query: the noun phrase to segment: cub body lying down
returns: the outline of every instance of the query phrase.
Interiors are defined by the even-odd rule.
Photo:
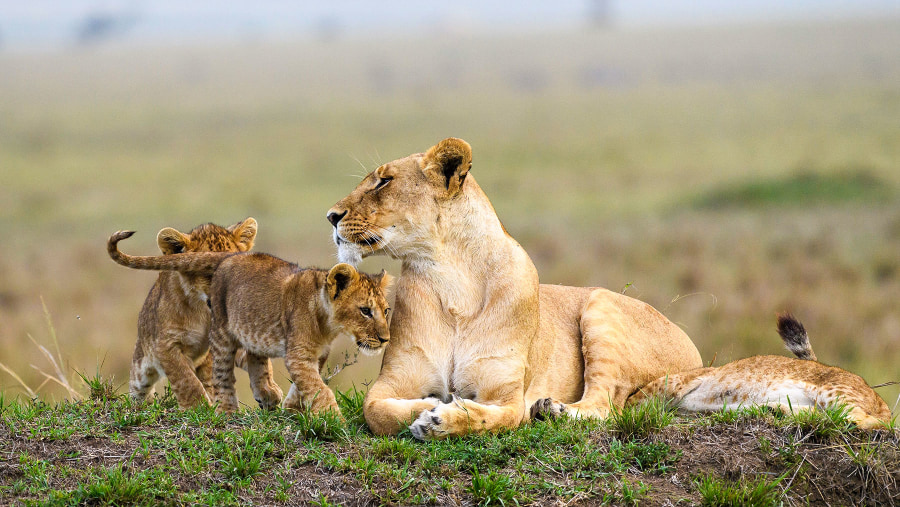
[[[208,292],[212,318],[209,333],[209,348],[212,356],[213,386],[219,411],[232,412],[238,408],[234,386],[235,353],[243,346],[247,354],[239,360],[246,365],[256,401],[264,408],[275,407],[281,400],[282,392],[272,377],[269,357],[284,357],[293,384],[284,402],[284,408],[297,409],[307,405],[314,411],[338,410],[335,397],[321,379],[320,372],[334,339],[341,333],[351,334],[362,351],[374,353],[381,350],[390,339],[388,321],[390,310],[385,294],[392,278],[384,272],[374,276],[359,272],[349,264],[339,264],[328,270],[306,269],[267,254],[203,252],[142,257],[123,254],[115,246],[118,241],[131,236],[133,231],[115,233],[110,239],[110,255],[116,252],[117,261],[135,269],[168,270],[194,276],[212,276]]]
[[[878,429],[892,418],[887,405],[861,377],[837,367],[828,366],[818,362],[809,342],[808,336],[802,324],[789,314],[778,316],[778,331],[787,347],[797,358],[767,355],[737,360],[719,367],[708,367],[664,376],[652,382],[630,397],[627,403],[632,404],[651,396],[660,396],[673,400],[683,412],[708,412],[751,405],[765,405],[784,411],[809,410],[842,403],[849,409],[848,418],[862,429]]]

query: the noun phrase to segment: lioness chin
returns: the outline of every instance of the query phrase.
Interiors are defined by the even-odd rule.
[[[648,382],[663,375],[703,366],[697,348],[679,328],[646,303],[603,289],[539,285],[537,272],[526,251],[505,231],[490,202],[469,171],[473,160],[469,144],[451,137],[423,152],[384,164],[366,176],[358,186],[327,213],[341,262],[357,262],[368,255],[385,254],[402,261],[391,328],[392,342],[386,349],[381,372],[365,397],[364,416],[375,434],[395,434],[408,424],[415,438],[426,439],[513,427],[534,416],[568,414],[580,417],[605,417],[612,406],[621,407],[629,395]]]

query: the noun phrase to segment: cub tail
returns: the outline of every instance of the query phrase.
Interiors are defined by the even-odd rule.
[[[812,348],[806,331],[802,323],[789,313],[782,313],[777,316],[777,329],[787,349],[793,353],[799,359],[805,360],[818,361]]]
[[[217,268],[226,258],[238,254],[234,252],[192,252],[153,256],[132,256],[121,252],[118,248],[118,242],[133,235],[135,231],[119,231],[110,236],[107,245],[108,254],[116,263],[133,269],[152,270],[165,270],[176,271],[186,274],[205,276],[212,276]]]

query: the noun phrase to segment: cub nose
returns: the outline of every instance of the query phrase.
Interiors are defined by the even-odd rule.
[[[331,223],[333,227],[336,227],[340,221],[347,214],[347,210],[340,214],[333,211],[331,211],[326,216],[327,220]]]

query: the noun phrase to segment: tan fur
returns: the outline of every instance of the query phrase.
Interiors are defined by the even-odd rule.
[[[130,375],[129,389],[133,399],[142,400],[152,391],[153,385],[162,375],[168,377],[180,407],[187,408],[208,400],[211,393],[211,360],[208,354],[208,332],[210,321],[210,313],[207,303],[207,295],[212,272],[204,273],[189,273],[165,272],[161,273],[146,299],[138,317],[138,335]],[[201,225],[186,234],[171,228],[163,228],[156,239],[164,258],[183,252],[228,252],[223,255],[250,250],[254,243],[258,225],[254,218],[249,218],[227,228],[212,224]],[[118,251],[117,242],[134,234],[128,231],[115,233],[108,241],[108,252],[115,261],[125,266],[140,269],[139,261]]]
[[[620,407],[630,393],[657,376],[702,366],[698,351],[684,333],[647,304],[603,289],[540,285],[535,267],[522,247],[504,230],[489,200],[470,173],[471,149],[465,141],[449,138],[421,154],[410,155],[377,168],[328,212],[341,261],[354,263],[371,254],[387,254],[404,262],[397,289],[391,344],[386,350],[381,373],[368,391],[363,408],[367,423],[375,434],[394,434],[415,418],[410,428],[417,438],[435,438],[514,426],[531,417],[528,407],[543,408],[534,415],[551,415],[566,412],[577,416],[604,417],[612,404]]]
[[[283,357],[293,383],[284,401],[284,408],[299,410],[304,407],[317,411],[331,410],[339,412],[334,394],[325,386],[319,373],[337,334],[344,333],[354,336],[357,344],[365,352],[379,352],[389,340],[388,318],[390,309],[384,295],[391,278],[385,273],[375,276],[359,273],[349,264],[338,264],[330,270],[302,269],[296,265],[265,254],[245,254],[230,257],[222,262],[212,279],[210,294],[213,315],[210,343],[213,359],[214,385],[219,411],[230,412],[237,410],[237,399],[234,389],[235,354],[239,347],[246,349],[246,362],[255,398],[262,408],[274,408],[281,400],[281,393],[267,368],[268,358]]]
[[[127,231],[114,234],[109,241],[110,255],[120,263],[139,269],[174,270],[182,274],[213,276],[209,285],[209,301],[213,316],[209,334],[210,360],[215,371],[215,397],[221,411],[232,412],[237,409],[233,368],[237,366],[247,369],[256,401],[264,408],[271,408],[281,401],[282,391],[273,378],[269,357],[284,357],[293,383],[284,403],[285,408],[298,409],[305,405],[317,411],[338,409],[334,396],[319,376],[334,339],[340,333],[352,334],[361,350],[373,353],[380,351],[389,339],[388,317],[390,309],[384,295],[392,279],[384,272],[376,276],[367,275],[346,264],[338,264],[329,271],[302,268],[267,254],[195,253],[142,257],[125,255],[117,250],[116,242],[133,234]],[[371,317],[362,314],[367,308]]]
[[[804,346],[794,348],[782,332],[782,338],[799,359],[781,356],[764,355],[737,360],[719,367],[709,367],[661,377],[653,381],[629,398],[628,403],[633,404],[653,395],[674,401],[682,412],[707,412],[753,405],[766,405],[785,412],[815,409],[842,403],[849,409],[848,416],[858,427],[865,429],[882,429],[891,418],[890,408],[860,376],[839,368],[817,362],[803,330]],[[779,320],[779,331],[782,329],[783,315]]]

